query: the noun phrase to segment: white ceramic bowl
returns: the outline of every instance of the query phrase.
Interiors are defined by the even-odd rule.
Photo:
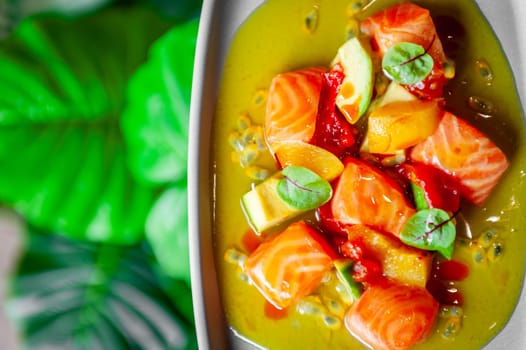
[[[198,37],[191,110],[190,132],[189,177],[189,230],[193,297],[199,349],[252,349],[251,345],[242,341],[231,332],[225,322],[224,315],[221,305],[215,266],[212,237],[212,222],[209,163],[210,159],[209,151],[212,120],[214,113],[221,72],[229,44],[239,26],[263,0],[204,0]],[[507,55],[513,70],[522,104],[526,103],[526,24],[523,19],[526,18],[526,2],[522,0],[478,0],[477,2],[491,24]],[[486,346],[484,350],[522,350],[526,348],[526,289],[523,289],[519,303],[511,319],[504,329]]]

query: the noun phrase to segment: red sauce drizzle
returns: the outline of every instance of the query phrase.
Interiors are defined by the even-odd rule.
[[[433,272],[436,277],[441,280],[454,281],[461,281],[467,278],[469,274],[469,267],[465,264],[459,261],[453,260],[443,261],[437,264],[436,265]]]
[[[315,133],[313,137],[314,144],[327,150],[340,157],[345,152],[355,145],[356,130],[345,118],[336,107],[336,99],[337,95],[345,76],[341,67],[338,65],[330,71],[324,74],[317,114]]]
[[[464,280],[469,274],[469,267],[465,264],[461,262],[453,260],[448,261],[443,261],[434,265],[430,279],[428,282],[426,287],[439,303],[446,305],[457,305],[462,306],[464,301],[462,293],[458,289],[455,282]]]
[[[256,234],[253,230],[249,229],[245,233],[242,238],[241,242],[243,247],[246,251],[249,254],[256,250],[258,248],[262,241],[261,237]]]
[[[288,310],[286,309],[279,309],[277,308],[269,302],[265,300],[264,309],[264,313],[266,317],[270,319],[277,320],[285,318],[288,316]]]

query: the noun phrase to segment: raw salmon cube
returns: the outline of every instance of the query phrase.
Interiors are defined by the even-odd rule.
[[[508,161],[504,153],[487,137],[474,127],[449,112],[445,112],[435,133],[419,144],[414,147],[410,154],[410,158],[414,161],[434,166],[450,175],[459,182],[462,196],[477,205],[481,205],[490,194],[509,165]]]
[[[344,170],[337,183],[330,203],[333,217],[338,223],[351,225],[360,224],[377,229],[383,232],[387,232],[399,237],[404,224],[416,211],[408,202],[399,186],[389,177],[373,166],[363,161],[350,157],[346,162]]]
[[[332,257],[317,231],[303,222],[297,222],[292,224],[282,232],[261,244],[247,259],[245,263],[245,270],[252,282],[269,302],[279,309],[286,308],[302,298],[312,293],[318,286],[325,275],[332,269],[333,263]]]

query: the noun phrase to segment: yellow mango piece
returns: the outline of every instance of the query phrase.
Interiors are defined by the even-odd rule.
[[[299,141],[288,141],[286,142],[281,142],[274,146],[274,152],[276,160],[277,160],[282,168],[293,165],[304,167],[314,172],[324,179],[330,182],[338,177],[342,172],[344,168],[343,163],[332,153],[320,147]]]
[[[396,238],[382,233],[363,225],[354,225],[346,228],[349,240],[360,239],[364,244],[367,254],[379,262],[382,268],[383,274],[387,277],[403,284],[425,287],[430,275],[433,259],[433,253],[408,246],[404,244]]]
[[[440,120],[441,110],[436,100],[429,101],[415,100],[413,101],[401,101],[391,102],[379,107],[372,112],[368,119],[368,129],[366,134],[366,138],[368,143],[368,151],[371,153],[386,154],[393,154],[399,151],[415,145],[423,141],[435,131],[438,126]]]

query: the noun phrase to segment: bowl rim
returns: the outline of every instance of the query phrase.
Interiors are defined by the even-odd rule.
[[[190,113],[189,136],[188,177],[188,207],[190,264],[193,304],[197,338],[199,349],[212,349],[235,348],[256,348],[254,344],[250,345],[235,335],[227,326],[222,306],[213,249],[212,201],[210,170],[210,156],[209,152],[213,118],[222,69],[228,45],[239,26],[264,0],[246,0],[242,2],[235,0],[204,0],[201,12],[194,66]],[[523,111],[526,100],[526,66],[521,62],[526,62],[526,23],[519,20],[526,15],[526,4],[518,0],[510,0],[506,6],[496,6],[493,0],[475,0],[481,10],[492,27],[505,52],[512,70]],[[523,275],[523,287],[514,312],[502,330],[486,345],[485,350],[507,347],[511,349],[526,346],[526,333],[520,331],[526,327],[526,292]],[[205,270],[208,277],[211,273],[215,279],[204,279]],[[231,23],[224,23],[225,18],[236,20]],[[502,21],[512,13],[511,20]]]

